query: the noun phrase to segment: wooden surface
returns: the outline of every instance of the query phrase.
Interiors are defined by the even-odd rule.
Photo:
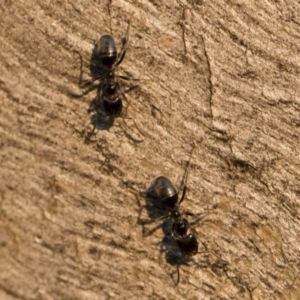
[[[88,1],[1,1],[0,5],[0,220],[0,298],[4,300],[27,299],[189,299],[300,299],[300,219],[299,215],[300,139],[300,1],[233,1]],[[79,53],[83,58],[83,79],[90,80],[89,63],[94,44],[102,34],[111,32],[119,46],[133,12],[129,49],[117,73],[142,80],[139,87],[127,94],[129,101],[128,116],[133,118],[145,136],[142,144],[135,141],[141,138],[132,121],[119,119],[107,130],[99,130],[90,143],[85,143],[85,135],[92,127],[88,108],[97,91],[75,98],[83,92],[78,86],[80,67]],[[173,247],[161,228],[148,237],[143,237],[143,227],[137,224],[140,209],[145,203],[145,192],[155,177],[165,175],[179,187],[193,142],[196,146],[189,174],[187,197],[181,206],[182,211],[207,214],[194,226],[200,243],[199,250],[211,252],[196,255],[190,263],[181,267],[181,283],[174,287],[176,266],[168,261],[169,250]],[[229,262],[226,267],[220,264],[219,257]],[[147,217],[147,211],[143,210],[142,217]],[[156,225],[147,225],[147,231]],[[195,217],[187,216],[191,223]]]

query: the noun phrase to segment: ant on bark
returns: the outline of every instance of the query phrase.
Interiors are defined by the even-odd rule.
[[[155,219],[145,220],[138,219],[138,224],[143,225],[149,224],[166,219],[171,219],[172,223],[171,236],[181,254],[181,258],[177,264],[177,279],[176,286],[180,281],[180,274],[179,270],[180,266],[187,258],[195,255],[198,253],[208,253],[209,251],[198,252],[198,242],[196,234],[191,228],[189,221],[183,217],[179,210],[180,206],[184,199],[186,194],[187,186],[188,169],[189,169],[192,156],[195,146],[193,146],[185,172],[183,180],[183,191],[180,200],[178,192],[169,179],[163,176],[160,176],[156,178],[147,192],[147,196],[154,207],[167,210],[167,214]],[[143,236],[149,236],[161,226],[160,224],[146,234],[143,232]],[[194,224],[201,220],[202,216],[192,223]],[[186,212],[185,215],[190,215],[194,216],[195,214]]]
[[[183,218],[179,210],[180,205],[184,199],[186,194],[188,170],[190,166],[191,158],[195,147],[193,146],[183,180],[183,193],[179,201],[179,195],[176,189],[169,179],[163,176],[160,176],[155,179],[148,191],[148,198],[152,199],[152,203],[154,207],[160,208],[168,211],[167,214],[156,219],[146,220],[138,220],[138,224],[144,225],[163,220],[168,218],[172,220],[172,228],[171,235],[182,255],[182,259],[177,265],[177,269],[178,279],[176,285],[179,283],[180,279],[179,268],[181,264],[187,257],[192,256],[198,253],[198,241],[195,234],[189,233],[190,224],[187,219]],[[143,236],[148,236],[154,232],[160,225],[153,230],[148,233]]]
[[[80,86],[83,88],[99,79],[100,83],[97,86],[97,95],[88,109],[88,113],[95,111],[96,113],[96,120],[94,120],[94,127],[88,135],[88,139],[92,136],[96,128],[98,118],[110,120],[110,127],[115,118],[132,119],[136,127],[140,134],[144,136],[140,129],[137,126],[133,118],[126,117],[127,111],[123,113],[123,106],[122,97],[130,106],[130,103],[122,90],[118,78],[129,81],[131,79],[125,76],[120,75],[116,75],[116,69],[122,62],[125,56],[129,40],[129,34],[131,22],[131,18],[130,17],[125,37],[122,38],[122,45],[118,54],[116,44],[112,35],[106,34],[101,36],[94,49],[91,60],[91,72],[93,80],[82,85],[82,71],[80,77]],[[95,88],[95,86],[89,88],[83,95],[87,94]],[[126,93],[138,87],[137,85],[128,89]]]
[[[147,220],[139,220],[140,224],[144,225],[169,218],[173,221],[173,229],[177,232],[179,236],[186,236],[189,226],[188,221],[184,218],[182,218],[179,208],[184,199],[186,194],[188,170],[190,165],[191,158],[195,147],[193,146],[190,156],[188,164],[186,168],[183,180],[183,191],[180,200],[178,192],[174,186],[169,179],[164,176],[160,176],[156,178],[150,187],[147,192],[147,197],[150,201],[153,207],[165,210],[167,210],[167,214],[155,219]],[[155,229],[148,234],[144,234],[145,237],[153,233]],[[190,213],[184,213],[188,215]]]

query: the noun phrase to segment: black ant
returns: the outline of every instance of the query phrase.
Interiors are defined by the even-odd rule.
[[[118,54],[114,38],[108,34],[101,36],[94,49],[92,60],[98,63],[93,65],[91,71],[95,75],[92,82],[99,80],[101,80],[97,88],[97,95],[87,112],[96,111],[97,115],[107,118],[113,121],[115,118],[120,117],[123,119],[132,119],[138,131],[143,135],[135,123],[134,119],[122,116],[123,109],[122,96],[130,106],[130,104],[121,88],[118,78],[125,80],[130,80],[128,77],[115,74],[117,66],[121,64],[125,56],[127,47],[128,46],[131,18],[130,18],[125,36],[122,40],[122,46],[120,51]],[[91,137],[97,127],[94,123],[94,127],[88,137]],[[136,86],[129,89],[127,92],[137,87]],[[101,72],[96,73],[95,68]]]
[[[191,234],[190,224],[187,219],[183,218],[179,210],[180,205],[183,201],[186,195],[188,171],[195,146],[193,146],[190,155],[189,161],[184,174],[183,183],[183,191],[180,200],[177,190],[168,178],[161,176],[156,178],[148,191],[148,195],[153,205],[154,206],[168,211],[168,213],[156,219],[146,220],[139,220],[138,223],[144,225],[169,218],[172,220],[172,226],[171,235],[181,253],[181,259],[177,264],[177,279],[176,286],[180,281],[180,274],[179,270],[180,266],[187,258],[195,255],[198,253],[208,253],[209,251],[198,252],[198,241],[196,235],[192,232]],[[156,227],[147,234],[143,236],[151,235],[157,228]],[[195,215],[192,213],[183,213],[187,215]],[[193,223],[197,223],[201,218],[193,222]]]
[[[193,146],[190,156],[189,161],[185,173],[183,181],[183,191],[180,200],[177,190],[168,178],[161,176],[155,179],[151,187],[151,191],[149,193],[150,198],[155,199],[155,202],[152,201],[153,205],[159,208],[168,210],[167,214],[157,219],[151,220],[139,220],[139,224],[145,225],[156,221],[163,220],[169,218],[173,220],[172,229],[172,236],[175,242],[176,242],[177,248],[181,251],[182,257],[181,261],[177,265],[177,269],[178,279],[176,285],[179,283],[180,279],[179,268],[181,264],[187,257],[192,256],[198,253],[198,241],[195,234],[191,233],[188,234],[190,224],[187,219],[183,218],[179,211],[179,207],[185,197],[187,186],[187,181],[188,171],[190,164],[191,158],[194,150]],[[149,233],[151,234],[154,230]]]
[[[153,220],[139,220],[139,224],[148,224],[165,219],[170,218],[174,221],[173,226],[174,230],[181,236],[186,235],[189,225],[188,221],[182,217],[179,211],[179,206],[183,201],[185,197],[187,187],[186,183],[187,183],[188,170],[190,165],[191,158],[194,150],[193,146],[190,156],[188,164],[184,175],[183,182],[183,191],[180,201],[178,193],[176,189],[169,179],[164,176],[160,176],[155,179],[147,193],[147,195],[154,207],[160,208],[169,211],[166,215]]]

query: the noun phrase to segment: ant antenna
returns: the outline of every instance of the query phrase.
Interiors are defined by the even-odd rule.
[[[188,171],[190,166],[191,160],[194,150],[196,146],[194,145],[193,144],[189,158],[188,164],[185,171],[183,182],[184,187],[183,188],[182,196],[179,202],[179,204],[183,201],[186,193],[187,186],[186,186],[188,175]]]

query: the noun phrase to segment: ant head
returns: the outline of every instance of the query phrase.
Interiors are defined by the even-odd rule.
[[[151,188],[153,191],[153,195],[155,199],[156,197],[156,205],[159,207],[170,210],[174,210],[176,208],[178,201],[178,194],[175,188],[169,179],[163,176],[160,176],[156,178],[152,184]]]
[[[101,37],[97,44],[97,46],[99,57],[101,60],[104,66],[110,67],[116,62],[117,58],[117,54],[115,42],[112,36],[107,34]]]

